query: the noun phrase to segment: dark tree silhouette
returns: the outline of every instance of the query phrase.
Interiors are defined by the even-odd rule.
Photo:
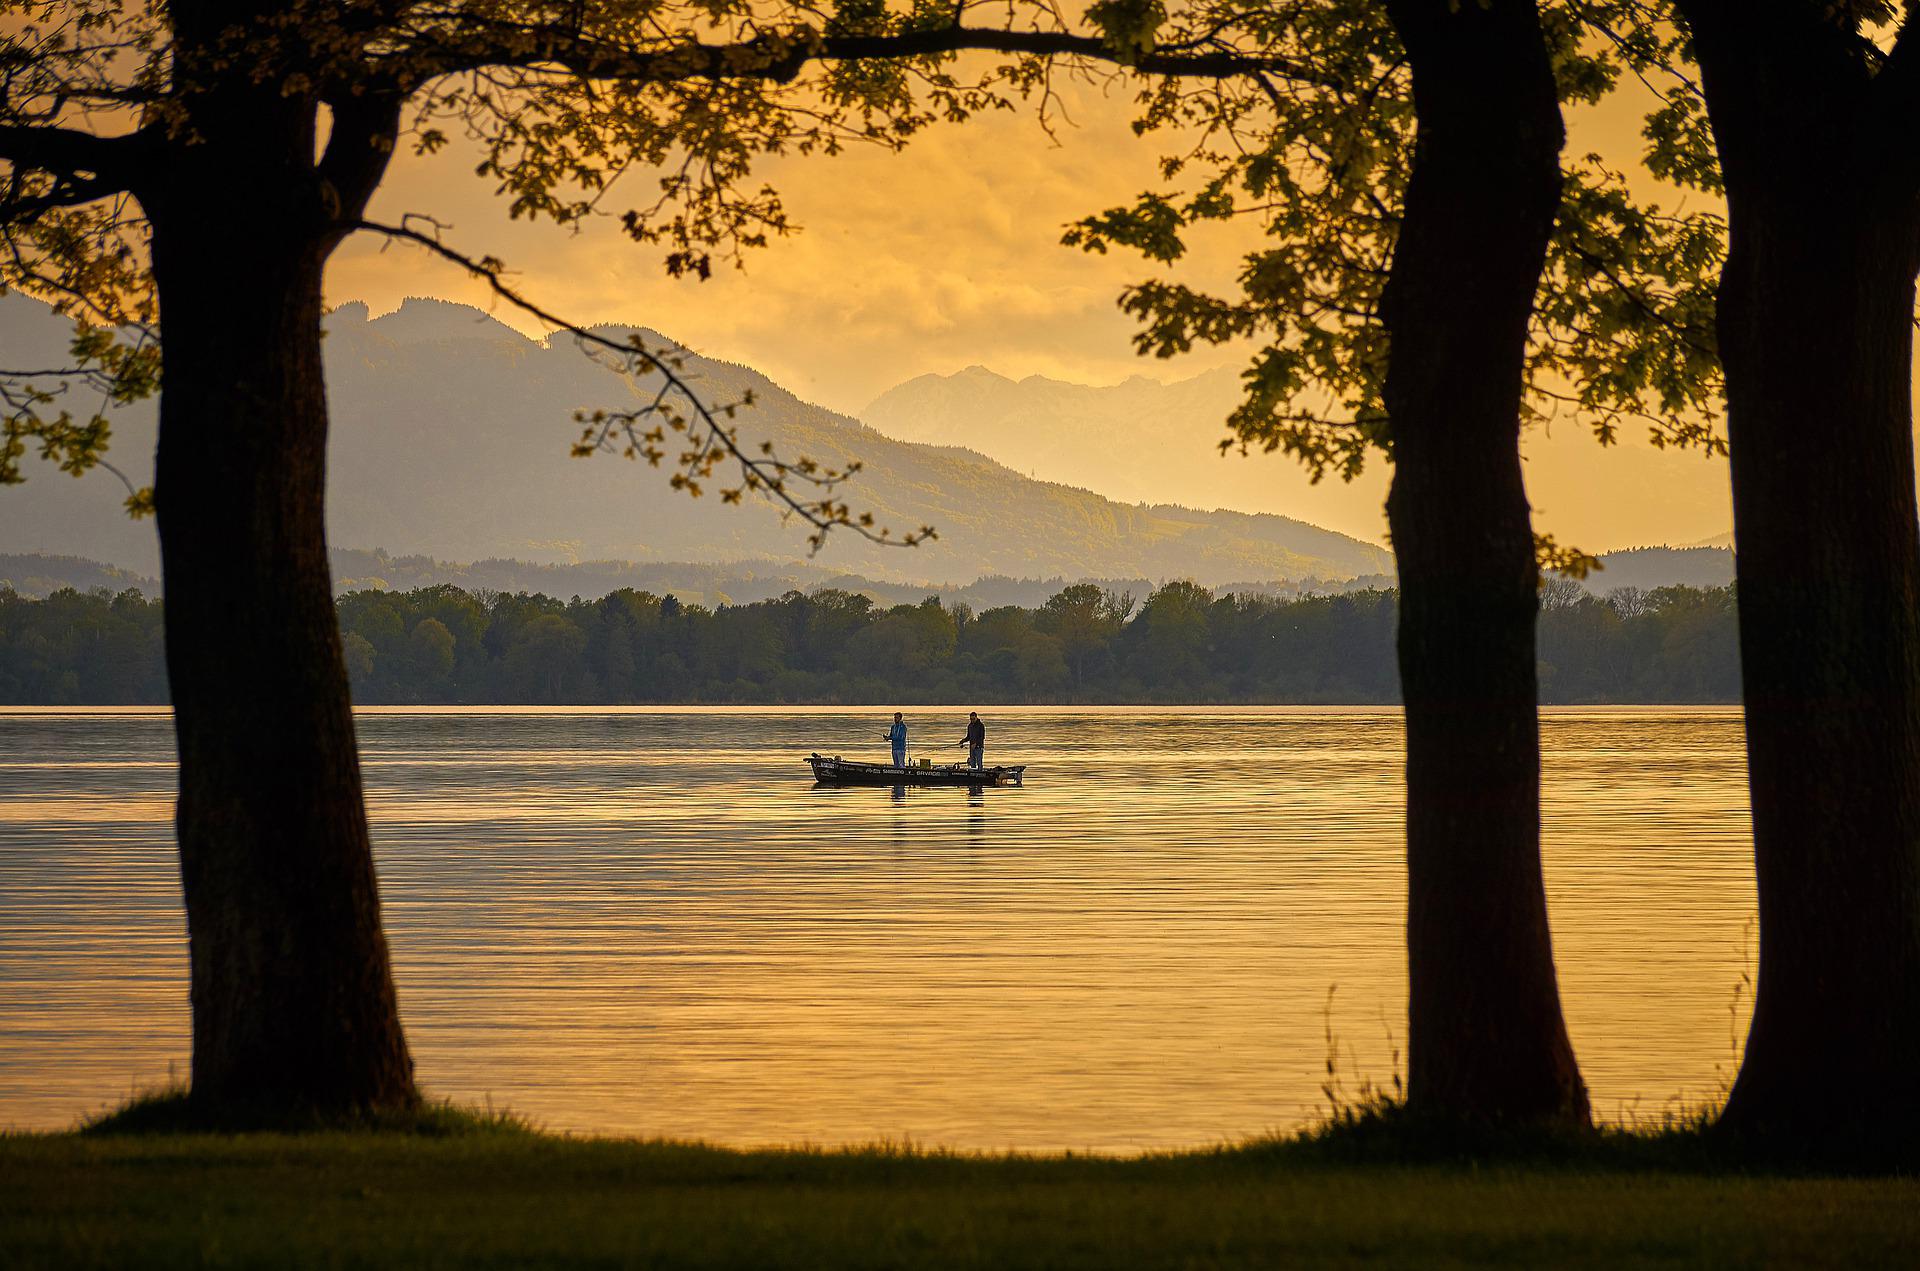
[[[1806,1143],[1911,1149],[1920,1134],[1920,1095],[1911,1073],[1920,1052],[1920,561],[1913,465],[1912,368],[1916,270],[1920,270],[1920,24],[1886,4],[1678,0],[1698,61],[1729,212],[1729,250],[1719,296],[1719,350],[1724,360],[1732,462],[1742,663],[1761,922],[1758,988],[1746,1055],[1722,1120],[1727,1130]]]
[[[1586,1122],[1590,1108],[1560,1010],[1539,851],[1539,771],[1535,635],[1539,574],[1518,449],[1528,333],[1562,190],[1559,156],[1564,134],[1553,70],[1533,0],[1455,6],[1443,0],[1390,0],[1386,6],[1411,62],[1417,132],[1401,227],[1380,309],[1391,349],[1382,393],[1395,459],[1388,509],[1400,577],[1399,665],[1406,712],[1410,1002],[1408,1102],[1416,1112],[1485,1118]]]
[[[861,595],[828,589],[710,607],[687,605],[669,620],[662,596],[623,587],[598,600],[561,601],[535,592],[468,592],[452,585],[352,591],[337,602],[356,704],[858,703],[1197,703],[1395,704],[1399,699],[1395,644],[1397,596],[1374,590],[1294,597],[1241,593],[1211,595],[1195,614],[1188,584],[1175,583],[1148,623],[1128,622],[1133,596],[1078,583],[1041,603],[1038,583],[1021,588],[1038,607],[998,606],[980,615],[954,595],[880,607]],[[1582,703],[1738,702],[1737,630],[1732,588],[1617,589],[1602,601],[1571,582],[1541,615],[1542,701]],[[160,602],[131,591],[61,589],[36,601],[0,585],[0,704],[130,704],[167,702]],[[1170,636],[1201,656],[1183,668],[1162,657]],[[553,651],[558,683],[537,662]],[[1065,684],[1035,675],[1064,667]],[[884,663],[871,656],[878,644],[891,645]]]

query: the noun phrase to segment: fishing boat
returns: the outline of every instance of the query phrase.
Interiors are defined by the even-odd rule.
[[[897,785],[952,786],[1022,785],[1026,765],[973,767],[962,764],[936,765],[925,763],[905,766],[844,760],[837,756],[823,756],[815,752],[807,758],[817,782],[828,785],[893,786]]]

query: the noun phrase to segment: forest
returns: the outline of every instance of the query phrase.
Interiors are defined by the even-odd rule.
[[[885,607],[863,594],[831,589],[714,609],[628,588],[594,601],[435,586],[406,591],[357,591],[339,598],[338,611],[355,701],[362,704],[630,704],[1237,703],[1388,704],[1400,700],[1395,656],[1396,594],[1381,590],[1295,598],[1215,593],[1189,582],[1171,582],[1141,598],[1090,584],[1068,585],[1037,608],[1005,606],[980,610],[938,599]],[[1603,599],[1557,577],[1543,589],[1538,636],[1541,700],[1551,703],[1734,703],[1740,698],[1734,589],[1615,589]],[[139,593],[63,590],[39,601],[0,590],[0,701],[9,704],[135,704],[167,701],[161,603]]]

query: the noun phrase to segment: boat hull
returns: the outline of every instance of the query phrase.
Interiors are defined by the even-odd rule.
[[[888,764],[866,763],[812,754],[807,760],[818,783],[832,785],[892,786],[900,785],[977,787],[991,785],[1022,785],[1025,765],[972,768],[964,765],[899,766]]]

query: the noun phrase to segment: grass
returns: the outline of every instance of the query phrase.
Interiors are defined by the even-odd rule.
[[[185,1086],[165,1086],[137,1095],[120,1107],[81,1122],[76,1132],[85,1136],[231,1134],[265,1131],[299,1134],[328,1131],[443,1137],[483,1134],[535,1134],[535,1126],[511,1112],[470,1108],[446,1101],[424,1100],[411,1110],[378,1114],[366,1119],[343,1123],[336,1115],[323,1119],[278,1111],[262,1114],[243,1106],[210,1110],[192,1102]]]
[[[159,1108],[137,1106],[80,1134],[0,1136],[0,1265],[10,1269],[112,1266],[1048,1267],[1509,1266],[1911,1266],[1920,1248],[1920,1180],[1738,1174],[1725,1169],[1708,1138],[1684,1126],[1653,1133],[1511,1138],[1465,1145],[1396,1121],[1391,1111],[1359,1114],[1310,1134],[1212,1150],[1140,1157],[963,1154],[887,1145],[851,1150],[738,1151],[696,1144],[560,1137],[538,1133],[511,1118],[438,1108],[402,1131],[200,1134],[174,1132]]]

